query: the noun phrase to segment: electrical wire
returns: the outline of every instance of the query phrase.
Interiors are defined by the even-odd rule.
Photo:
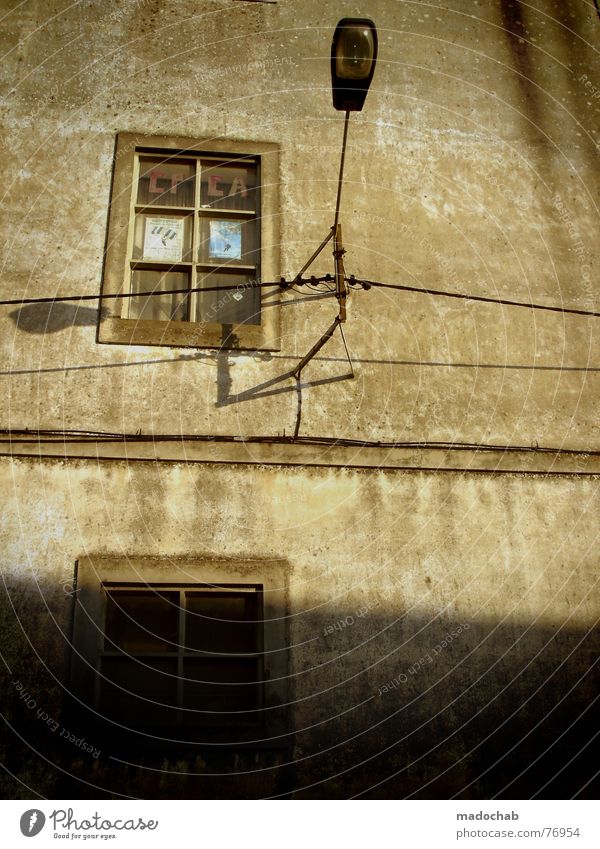
[[[335,288],[329,286],[325,283],[321,284],[322,288],[318,285],[314,285],[308,284],[308,288],[312,291],[316,293],[323,294],[331,293],[331,294],[335,293]]]
[[[308,286],[312,289],[314,283],[324,283],[331,279],[331,275],[327,274],[320,277],[302,278],[297,278],[290,282],[282,278],[278,281],[264,282],[253,281],[245,284],[195,287],[180,288],[147,292],[110,293],[102,294],[57,296],[53,297],[21,298],[0,300],[0,306],[18,306],[31,304],[58,303],[74,301],[109,300],[137,298],[158,297],[167,295],[180,294],[235,291],[240,292],[247,290],[259,288],[273,288],[278,287],[284,291],[293,290],[300,294],[305,294],[298,291],[294,286]],[[322,294],[322,290],[314,289]]]
[[[587,457],[600,457],[600,450],[592,450],[533,445],[515,445],[459,442],[453,441],[401,441],[397,440],[385,441],[317,436],[249,436],[214,434],[189,434],[121,433],[93,431],[39,429],[0,429],[0,443],[46,443],[94,441],[103,442],[145,443],[182,442],[220,442],[289,444],[297,443],[332,446],[362,448],[398,449],[404,448],[517,453],[538,453]]]
[[[283,278],[275,282],[254,282],[241,285],[180,288],[148,292],[108,294],[78,295],[32,298],[18,298],[0,301],[0,306],[21,306],[31,304],[51,304],[75,301],[98,301],[122,299],[158,297],[169,295],[180,294],[235,291],[240,292],[246,289],[279,287],[283,291],[292,291],[298,294],[306,294],[298,291],[297,286],[307,286],[317,294],[335,291],[328,286],[332,276],[328,274],[321,277],[297,278],[288,282]],[[592,317],[600,317],[600,312],[580,309],[504,299],[412,286],[405,284],[394,284],[357,278],[352,275],[344,280],[352,290],[382,288],[448,298],[562,313]],[[317,283],[325,286],[325,290],[316,288]]]
[[[340,331],[349,365],[350,365],[350,369],[352,377],[356,376],[355,375],[352,360],[349,351],[344,332],[342,323],[339,324]]]
[[[243,284],[224,286],[211,286],[180,288],[148,292],[126,293],[114,293],[83,295],[76,295],[34,298],[20,298],[5,300],[0,300],[0,306],[18,306],[30,304],[59,303],[73,301],[109,300],[122,299],[156,297],[177,294],[189,294],[195,292],[207,292],[240,291],[258,288],[272,288],[279,287],[286,290],[292,286],[284,280],[274,282],[255,282]],[[303,279],[293,281],[295,285],[307,285],[308,281]]]
[[[600,312],[566,307],[562,307],[528,302],[523,302],[477,295],[418,287],[402,284],[393,284],[376,281],[358,279],[352,276],[347,282],[356,288],[356,283],[365,289],[374,288],[382,288],[430,295],[434,296],[496,304],[508,306],[512,306],[570,314],[595,317],[600,317]]]

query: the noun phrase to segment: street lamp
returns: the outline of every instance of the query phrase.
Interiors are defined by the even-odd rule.
[[[375,70],[378,43],[375,25],[370,19],[343,18],[337,25],[331,46],[331,67],[333,102],[334,108],[339,111],[361,111]]]
[[[339,304],[339,313],[331,326],[300,362],[293,373],[298,379],[303,368],[331,337],[336,328],[346,321],[346,306],[347,290],[343,257],[345,251],[342,245],[342,236],[339,218],[348,127],[350,112],[362,110],[375,70],[378,42],[375,24],[370,19],[356,18],[343,18],[338,23],[334,33],[331,49],[331,66],[333,105],[336,110],[345,112],[344,129],[334,222],[329,233],[297,275],[294,281],[300,281],[303,274],[320,254],[330,240],[334,239],[334,250],[336,297]]]

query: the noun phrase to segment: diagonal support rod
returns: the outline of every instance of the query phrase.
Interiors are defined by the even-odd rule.
[[[297,378],[299,378],[301,371],[329,340],[332,336],[336,329],[341,324],[341,320],[339,316],[337,316],[332,324],[310,350],[302,359],[292,373]]]
[[[334,230],[332,227],[330,231],[320,245],[309,259],[304,265],[298,273],[294,279],[294,283],[298,282],[301,278],[303,274],[320,254],[324,249],[329,241],[334,237]]]

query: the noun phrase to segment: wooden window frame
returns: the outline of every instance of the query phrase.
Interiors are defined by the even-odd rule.
[[[200,140],[180,137],[139,135],[119,132],[115,148],[113,182],[101,295],[130,293],[132,268],[141,264],[146,268],[154,264],[150,261],[141,262],[133,258],[133,243],[137,198],[139,157],[169,155],[198,161],[202,156],[213,158],[250,159],[257,163],[260,207],[255,213],[258,218],[260,253],[257,271],[261,281],[275,281],[279,279],[279,148],[277,144],[216,139]],[[280,351],[280,325],[279,286],[261,288],[261,324],[225,324],[202,321],[169,321],[129,318],[128,299],[108,299],[101,302],[97,339],[99,343],[152,346],[217,348]],[[195,286],[198,267],[205,265],[193,254],[190,262],[169,263],[173,272],[183,268],[191,270],[190,286]],[[193,213],[192,253],[197,243],[196,223],[198,201],[196,197]],[[231,266],[230,271],[251,274],[251,267]],[[158,269],[166,270],[166,266],[154,263]]]
[[[74,707],[73,723],[96,727],[96,736],[105,736],[122,745],[143,745],[148,738],[168,744],[191,742],[201,745],[205,738],[223,745],[249,745],[259,748],[286,748],[289,744],[289,671],[288,594],[289,564],[284,560],[229,560],[146,557],[113,557],[104,555],[84,557],[77,561],[69,687]],[[168,590],[172,588],[188,591],[222,586],[242,588],[261,593],[262,622],[260,651],[261,691],[261,710],[256,722],[236,721],[225,715],[223,722],[203,721],[200,713],[195,724],[166,723],[157,727],[137,725],[126,719],[121,723],[103,716],[99,709],[98,671],[105,648],[106,588]]]

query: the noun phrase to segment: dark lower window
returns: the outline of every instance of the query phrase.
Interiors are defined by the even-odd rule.
[[[96,681],[96,701],[98,712],[109,719],[136,727],[257,725],[262,721],[263,693],[263,585],[203,585],[185,586],[104,584],[105,608],[102,651],[98,658]]]

